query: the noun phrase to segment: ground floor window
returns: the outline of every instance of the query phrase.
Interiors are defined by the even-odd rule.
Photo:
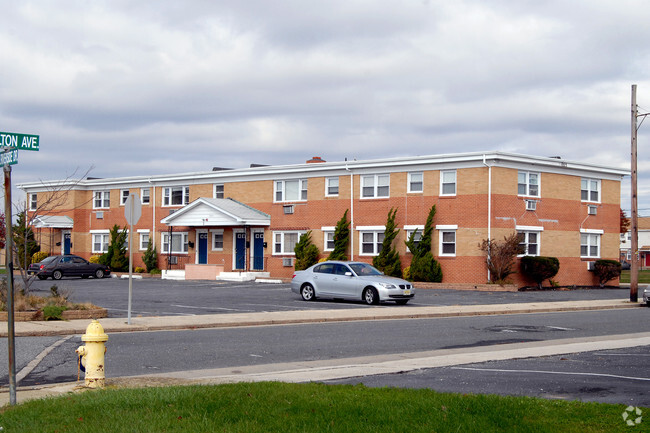
[[[440,230],[440,256],[456,256],[456,230]]]
[[[404,229],[406,233],[406,240],[410,240],[412,235],[415,233],[413,241],[416,247],[418,246],[422,238],[422,234],[425,226],[405,226]],[[412,252],[408,246],[406,246],[406,252]]]
[[[139,238],[140,250],[146,250],[148,247],[150,241],[150,237],[149,232],[140,232],[139,234]]]
[[[385,229],[380,231],[376,230],[372,231],[361,231],[360,233],[361,255],[379,255],[382,249],[384,238],[384,233]]]
[[[109,234],[107,230],[105,233],[92,233],[92,253],[97,254],[102,254],[108,252],[109,240]]]
[[[167,231],[166,233],[162,233],[162,245],[161,252],[169,254],[170,252],[170,244],[171,246],[171,253],[188,253],[188,232],[171,233],[171,243],[170,240],[170,235]]]
[[[539,232],[518,231],[518,235],[519,241],[519,255],[538,256],[539,254]]]
[[[581,233],[581,257],[588,258],[600,258],[600,239],[601,235],[593,233]]]
[[[215,251],[222,251],[223,249],[224,239],[223,230],[218,230],[220,231],[214,231],[212,234],[212,250]]]
[[[285,231],[281,232],[274,232],[274,254],[295,254],[295,247],[300,238],[304,232],[300,231]]]

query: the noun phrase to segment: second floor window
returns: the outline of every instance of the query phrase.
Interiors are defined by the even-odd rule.
[[[599,193],[600,189],[600,181],[595,179],[585,179],[584,177],[581,181],[581,201],[600,202],[600,197]]]
[[[540,197],[539,190],[539,173],[523,171],[518,171],[518,195],[525,196]]]
[[[29,209],[30,211],[34,211],[37,210],[37,194],[33,193],[28,197],[30,197],[29,202]]]
[[[296,180],[275,181],[275,202],[294,201],[307,201],[307,179],[298,179]]]
[[[382,175],[370,175],[361,177],[362,187],[362,198],[388,198],[390,193],[390,175],[386,174]]]
[[[446,171],[441,171],[441,192],[440,190],[441,195],[456,195],[456,170],[448,170]]]
[[[167,187],[163,188],[163,206],[181,206],[189,204],[189,189],[188,185],[183,187]]]
[[[416,173],[408,173],[408,192],[411,193],[423,192],[423,173],[420,172]]]
[[[126,190],[121,190],[120,200],[120,204],[122,205],[126,205],[125,204],[128,199],[130,192],[127,188]]]
[[[219,199],[223,199],[224,197],[224,185],[222,184],[215,184],[214,187],[214,198]]]
[[[142,188],[141,191],[141,203],[144,204],[149,204],[150,202],[150,189],[148,188]]]
[[[110,208],[110,191],[95,191],[94,193],[93,208],[95,209]]]
[[[326,181],[326,196],[338,196],[339,194],[339,178],[337,177],[333,177],[331,178],[327,178]]]

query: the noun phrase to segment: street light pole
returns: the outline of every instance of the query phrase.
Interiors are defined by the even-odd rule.
[[[638,302],[638,215],[637,192],[637,134],[638,128],[637,124],[638,114],[638,110],[636,98],[637,85],[632,85],[631,106],[631,250],[632,254],[630,272],[630,302]]]

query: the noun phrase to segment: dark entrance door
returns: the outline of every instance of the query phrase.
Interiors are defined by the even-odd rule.
[[[246,258],[246,232],[239,232],[235,234],[235,269],[241,270],[245,270]]]
[[[198,233],[198,264],[207,264],[208,241],[208,233]]]
[[[264,235],[263,231],[254,233],[253,250],[253,270],[260,271],[264,269],[264,258],[263,253]]]
[[[66,255],[70,254],[71,252],[71,234],[69,233],[64,233],[64,243],[63,254]]]

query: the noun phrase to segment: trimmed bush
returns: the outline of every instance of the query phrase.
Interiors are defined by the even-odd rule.
[[[92,255],[89,259],[89,261],[90,263],[99,264],[100,262],[101,255]]]
[[[605,284],[609,281],[615,279],[619,277],[621,273],[621,263],[615,260],[610,260],[602,259],[595,262],[593,272],[599,280],[600,287],[604,287]]]
[[[44,320],[48,321],[51,320],[62,320],[62,314],[66,309],[65,307],[54,305],[47,305],[42,309]]]
[[[134,270],[134,272],[139,273],[143,273],[145,272],[145,268],[141,267],[136,267]]]
[[[31,263],[38,263],[49,256],[50,255],[46,252],[44,252],[40,251],[42,252],[37,252],[32,255],[32,258]]]
[[[552,278],[558,273],[560,264],[558,259],[554,257],[534,256],[523,256],[520,264],[522,273],[527,277],[537,283],[539,289],[541,289],[544,280]]]

